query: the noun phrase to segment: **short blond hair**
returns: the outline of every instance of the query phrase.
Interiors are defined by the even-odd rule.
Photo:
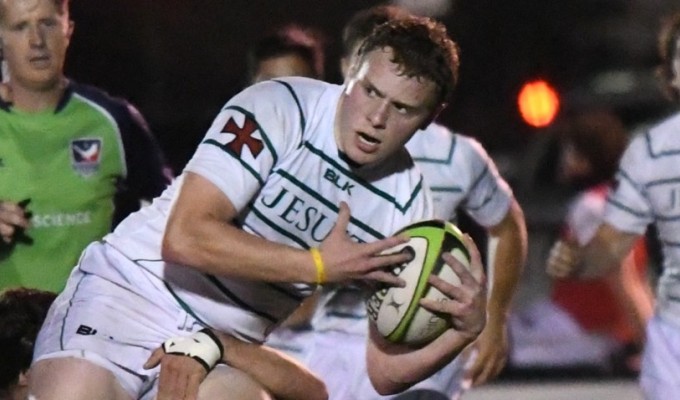
[[[375,27],[369,36],[362,42],[357,53],[358,60],[355,65],[359,65],[367,54],[376,49],[390,48],[393,52],[392,62],[398,65],[402,74],[409,77],[427,78],[437,85],[439,91],[437,101],[439,103],[448,101],[455,88],[458,79],[459,59],[459,50],[457,45],[449,36],[445,27],[442,23],[430,18],[409,15],[391,20]]]
[[[60,15],[69,14],[69,1],[71,0],[53,0],[53,1]],[[0,22],[4,20],[5,12],[4,7],[5,3],[9,0],[0,0]]]

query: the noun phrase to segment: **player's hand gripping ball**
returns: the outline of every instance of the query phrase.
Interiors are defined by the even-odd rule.
[[[433,274],[457,287],[461,284],[459,278],[451,268],[447,266],[442,258],[443,252],[449,252],[466,267],[470,267],[470,255],[464,244],[462,232],[452,223],[441,220],[426,220],[407,226],[395,234],[406,234],[411,238],[408,242],[390,249],[389,252],[409,251],[413,257],[409,262],[396,266],[392,272],[406,282],[406,287],[384,287],[376,291],[368,298],[366,305],[368,316],[381,335],[391,342],[413,345],[421,345],[432,341],[450,327],[449,322],[419,305],[419,299],[424,298],[439,300],[449,299],[437,289],[428,283],[429,276]]]

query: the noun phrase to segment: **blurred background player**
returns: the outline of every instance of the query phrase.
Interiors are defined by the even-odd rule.
[[[63,68],[74,25],[69,18],[69,0],[3,0],[0,4],[0,45],[8,73],[0,101],[0,159],[2,163],[0,205],[0,288],[23,286],[55,291],[61,290],[71,269],[87,244],[102,237],[125,216],[162,192],[170,180],[160,149],[139,112],[126,101],[110,97],[99,89],[79,84],[65,77]]]
[[[657,284],[655,313],[647,326],[646,339],[640,376],[640,383],[646,399],[660,400],[674,398],[680,391],[680,249],[677,238],[680,233],[680,204],[677,200],[680,190],[677,166],[680,162],[680,149],[677,138],[680,127],[680,114],[676,113],[633,138],[622,156],[616,176],[616,183],[607,200],[602,223],[591,240],[583,247],[564,241],[557,242],[552,248],[548,265],[548,272],[555,276],[577,275],[586,277],[604,274],[613,267],[620,266],[633,247],[644,234],[650,224],[655,224],[663,251],[663,269]],[[680,91],[680,14],[675,14],[665,22],[661,30],[659,45],[663,79],[677,102]]]
[[[2,357],[0,364],[0,400],[26,400],[27,396],[29,368],[31,363],[35,339],[56,293],[28,288],[15,288],[0,293],[0,353]]]
[[[647,273],[648,261],[645,238],[639,239],[631,251],[623,261],[619,270],[615,269],[599,280],[558,279],[554,283],[551,296],[554,302],[569,313],[586,332],[598,334],[609,339],[610,351],[607,356],[612,372],[621,373],[626,372],[635,373],[640,369],[636,354],[642,347],[645,327],[653,312],[653,297]],[[572,119],[561,133],[561,155],[560,160],[561,182],[571,185],[579,191],[569,208],[561,238],[583,246],[591,239],[600,223],[609,191],[621,156],[628,142],[629,135],[621,120],[612,112],[604,110],[590,110],[567,118]]]
[[[292,23],[275,30],[274,32],[261,38],[252,46],[248,50],[246,57],[248,85],[276,77],[295,76],[300,76],[318,79],[324,79],[325,73],[325,35],[319,30],[315,28]]]
[[[469,362],[472,351],[460,356],[433,376],[418,384],[396,398],[450,398],[459,396],[470,383],[481,384],[495,377],[504,367],[508,350],[508,340],[506,326],[512,296],[520,276],[526,253],[526,230],[523,214],[508,185],[499,175],[495,165],[481,145],[472,138],[454,133],[439,124],[430,124],[411,138],[406,146],[423,174],[433,194],[436,217],[455,221],[458,209],[464,210],[478,223],[487,229],[490,237],[489,265],[502,265],[500,269],[490,269],[491,292],[487,309],[489,318],[485,329],[474,344],[475,354],[474,361]],[[359,398],[364,399],[384,398],[376,392],[367,378],[362,350],[366,339],[367,321],[362,288],[349,286],[339,287],[325,287],[316,315],[313,319],[313,340],[309,341],[308,334],[298,341],[309,346],[304,356],[307,365],[325,380],[331,399]],[[348,70],[363,40],[380,24],[410,16],[406,10],[393,6],[377,6],[359,12],[349,20],[343,32],[343,57],[340,64],[344,75],[348,77]]]
[[[512,318],[513,364],[517,367],[542,367],[550,369],[589,368],[603,374],[631,375],[639,371],[639,351],[644,341],[644,330],[653,310],[653,298],[647,270],[648,261],[645,238],[641,238],[623,262],[620,269],[614,269],[601,279],[557,279],[553,281],[549,299],[535,303],[517,312]],[[592,107],[587,110],[566,110],[555,125],[554,132],[559,151],[556,181],[573,193],[559,238],[570,243],[584,245],[592,238],[602,220],[605,205],[621,155],[630,138],[626,128],[614,111]]]

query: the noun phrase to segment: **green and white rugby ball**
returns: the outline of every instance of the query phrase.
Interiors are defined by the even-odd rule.
[[[404,251],[410,252],[413,256],[409,262],[396,266],[392,272],[406,282],[406,287],[384,287],[371,294],[366,303],[368,316],[382,336],[391,342],[418,345],[425,344],[433,340],[449,328],[449,322],[419,305],[419,300],[423,298],[443,300],[448,298],[427,282],[430,275],[435,275],[455,286],[460,286],[460,280],[453,270],[442,260],[442,253],[449,252],[468,268],[470,264],[470,255],[463,242],[463,235],[459,228],[450,222],[439,220],[428,220],[411,224],[395,234],[405,233],[411,238],[408,242],[390,249],[389,253]]]

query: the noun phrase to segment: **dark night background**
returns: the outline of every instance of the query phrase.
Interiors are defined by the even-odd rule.
[[[479,138],[491,153],[521,151],[537,132],[523,123],[518,114],[515,99],[522,82],[535,77],[547,78],[563,95],[563,102],[590,100],[610,102],[623,111],[623,117],[633,122],[658,115],[666,107],[653,80],[653,67],[657,63],[655,41],[661,16],[678,7],[665,0],[517,0],[513,1],[459,0],[450,4],[450,11],[440,18],[460,45],[462,52],[461,81],[457,95],[442,119],[446,124]],[[357,10],[380,2],[353,0],[305,0],[283,1],[245,0],[73,0],[71,8],[76,27],[67,62],[67,73],[77,80],[103,87],[111,93],[130,99],[146,117],[176,170],[181,169],[221,105],[243,85],[245,51],[250,43],[273,27],[292,21],[317,27],[328,37],[327,63],[328,81],[340,82],[337,65],[338,40],[342,24]],[[605,71],[623,71],[637,75],[636,88],[627,88],[625,93],[595,93],[588,87]]]

